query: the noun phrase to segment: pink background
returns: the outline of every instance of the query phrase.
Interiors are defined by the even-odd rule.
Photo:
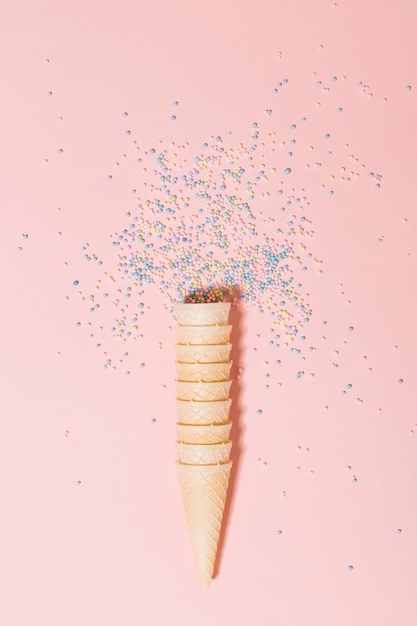
[[[135,624],[344,626],[416,624],[417,512],[415,501],[417,426],[415,409],[416,229],[415,193],[416,89],[415,3],[410,1],[215,1],[205,5],[189,0],[166,2],[25,1],[3,6],[1,24],[1,258],[2,262],[1,527],[0,622],[8,626],[131,626]],[[234,470],[215,580],[207,591],[198,587],[175,470],[174,335],[168,299],[152,286],[129,306],[145,305],[138,336],[124,343],[110,330],[119,315],[121,278],[111,237],[125,227],[125,213],[136,209],[135,193],[144,176],[136,162],[135,147],[185,145],[190,163],[205,141],[220,134],[231,146],[247,141],[256,120],[264,133],[276,131],[277,149],[264,155],[267,168],[285,169],[290,124],[298,124],[290,184],[307,196],[310,237],[302,290],[313,309],[301,353],[271,348],[268,317],[242,305],[234,313],[234,374],[243,366],[242,377],[235,383]],[[89,295],[100,292],[107,280],[110,297],[92,317]],[[276,208],[271,204],[257,218],[259,226]],[[282,79],[289,79],[275,96],[271,91]],[[95,253],[103,265],[83,257]]]

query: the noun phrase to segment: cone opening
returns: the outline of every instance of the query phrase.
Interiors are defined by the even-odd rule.
[[[176,380],[175,382],[180,385],[191,388],[190,386],[206,386],[207,389],[211,388],[210,387],[227,385],[232,383],[231,379],[224,381],[212,381],[208,382],[202,381],[184,381]]]
[[[209,428],[215,426],[221,427],[223,428],[232,425],[232,421],[228,420],[230,421],[224,422],[216,422],[208,424],[192,424],[188,423],[176,422],[177,426],[186,427],[186,428],[191,430],[193,429],[198,430],[202,428]]]
[[[179,460],[175,461],[178,466],[183,467],[184,467],[191,470],[193,467],[196,471],[200,471],[203,468],[215,470],[215,469],[219,469],[219,466],[223,467],[221,468],[226,468],[226,466],[231,466],[233,462],[233,461],[229,459],[229,460],[221,462],[214,464],[209,464],[193,465],[184,463],[180,461]]]
[[[209,401],[197,401],[192,399],[188,400],[178,399],[177,397],[176,401],[180,406],[183,405],[184,407],[193,405],[194,404],[200,407],[205,403],[207,404],[207,408],[211,407],[213,408],[230,407],[232,401],[230,398],[221,400]]]
[[[198,448],[203,447],[208,447],[212,449],[222,449],[227,446],[231,446],[232,442],[229,440],[225,440],[227,441],[223,441],[216,443],[193,443],[181,441],[179,441],[175,442],[181,446],[191,447],[190,448],[194,447]]]
[[[233,424],[229,421],[227,422],[213,422],[200,424],[199,422],[198,424],[194,423],[178,422],[175,424],[179,427],[194,427],[195,429],[203,427],[208,427],[206,428],[215,427],[221,427],[230,426]]]

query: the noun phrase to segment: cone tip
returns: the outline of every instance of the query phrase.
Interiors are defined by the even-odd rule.
[[[199,576],[200,586],[203,588],[208,588],[210,585],[212,580],[211,576],[206,572],[208,571],[202,571],[204,572],[199,572]]]

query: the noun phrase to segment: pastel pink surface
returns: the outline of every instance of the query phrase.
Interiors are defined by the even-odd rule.
[[[214,624],[321,626],[408,626],[417,622],[416,581],[417,515],[414,493],[417,475],[415,421],[416,269],[414,187],[416,131],[415,4],[408,2],[258,2],[216,1],[208,6],[186,0],[172,3],[25,2],[3,8],[0,66],[4,85],[0,130],[2,138],[1,165],[2,370],[0,469],[2,504],[0,623],[10,626],[133,626],[140,622],[207,626]],[[112,340],[110,330],[124,305],[118,293],[111,294],[111,305],[90,317],[88,296],[95,293],[98,277],[111,288],[111,275],[118,276],[110,237],[137,203],[131,191],[142,182],[127,129],[146,146],[189,142],[192,155],[208,137],[231,133],[237,145],[245,139],[254,120],[277,130],[277,139],[294,120],[300,145],[317,131],[314,149],[293,157],[306,168],[294,170],[293,188],[305,188],[311,207],[311,263],[302,278],[313,312],[306,334],[305,358],[269,345],[269,317],[242,306],[232,309],[232,449],[233,469],[215,579],[207,591],[198,587],[175,469],[175,325],[166,300],[156,288],[146,291],[140,339],[131,345]],[[287,144],[281,152],[265,154],[266,167],[286,167]],[[83,246],[103,260],[102,270],[84,260]],[[347,185],[340,182],[342,167],[361,175]],[[366,176],[370,170],[384,174],[380,191]],[[288,77],[287,91],[272,96],[273,86]],[[332,134],[332,159],[322,129]]]

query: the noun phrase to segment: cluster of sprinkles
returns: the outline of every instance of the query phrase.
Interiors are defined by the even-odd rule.
[[[226,137],[213,135],[196,150],[189,144],[159,140],[149,147],[143,147],[128,126],[123,132],[130,142],[136,165],[135,186],[131,191],[136,206],[125,213],[125,223],[119,231],[109,235],[117,256],[116,270],[104,272],[94,288],[100,293],[89,295],[91,314],[100,308],[99,297],[108,298],[108,290],[102,293],[103,283],[109,279],[117,290],[113,304],[119,311],[110,332],[123,343],[140,336],[139,317],[147,313],[142,298],[148,289],[158,289],[166,299],[166,309],[171,310],[174,302],[213,302],[227,298],[268,315],[286,346],[297,340],[304,340],[303,328],[310,320],[312,312],[300,277],[319,262],[308,249],[313,233],[307,190],[303,187],[297,189],[293,184],[312,165],[308,154],[315,150],[310,141],[299,143],[297,127],[309,123],[306,115],[294,120],[278,133],[271,118],[272,109],[267,109],[262,123],[254,122],[248,127],[245,141],[235,142],[229,132]],[[339,182],[346,183],[359,178],[365,165],[359,166],[356,155],[345,153],[352,163],[340,166]],[[318,144],[324,137],[328,150],[320,156],[333,171],[333,147],[338,148],[327,129],[317,138]],[[331,171],[330,180],[331,188],[321,180],[320,188],[330,196],[334,195],[335,174]],[[286,78],[278,82],[273,92],[274,97],[289,82]],[[370,172],[367,178],[380,187],[381,175]],[[85,259],[102,262],[84,246]],[[324,175],[321,159],[313,164]],[[110,184],[115,174],[109,173],[106,177]],[[300,355],[301,350],[294,347],[290,350]],[[121,115],[127,122],[129,114],[125,112]]]
[[[118,248],[119,270],[130,279],[130,286],[140,295],[149,284],[156,287],[173,302],[183,301],[187,294],[193,294],[196,301],[216,300],[225,296],[217,287],[221,283],[228,296],[239,293],[238,298],[249,307],[257,307],[262,313],[268,310],[278,324],[284,327],[289,339],[293,340],[303,325],[309,321],[311,310],[302,295],[302,283],[294,281],[294,268],[306,271],[308,255],[306,242],[312,235],[309,229],[310,222],[304,214],[308,206],[304,189],[299,192],[285,184],[276,168],[266,168],[264,153],[255,158],[255,150],[260,149],[264,151],[274,149],[275,133],[270,133],[261,141],[258,123],[252,123],[250,144],[226,148],[221,137],[213,137],[211,145],[204,143],[202,152],[196,155],[192,165],[185,159],[178,163],[181,147],[174,144],[170,148],[152,149],[140,153],[141,176],[145,194],[137,196],[138,204],[135,214],[127,213],[130,223],[112,238],[113,245]],[[269,217],[263,218],[262,206],[267,206]]]

